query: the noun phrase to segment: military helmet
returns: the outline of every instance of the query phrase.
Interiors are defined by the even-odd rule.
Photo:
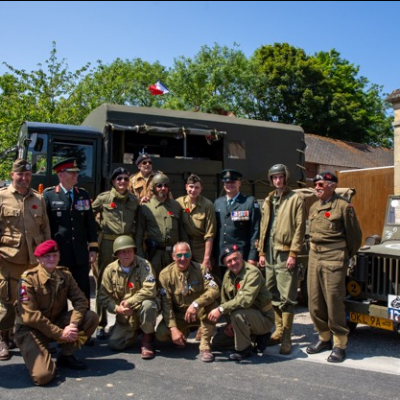
[[[115,240],[113,244],[113,255],[116,256],[116,253],[120,250],[122,250],[130,248],[136,248],[135,243],[132,237],[125,235],[121,235],[123,236],[120,236],[116,239]]]
[[[152,181],[152,191],[155,192],[155,189],[156,185],[161,184],[167,184],[169,187],[170,181],[168,177],[168,176],[162,173],[159,173],[155,175]]]
[[[268,177],[271,184],[272,186],[272,175],[281,174],[285,175],[285,181],[286,185],[288,183],[290,178],[290,174],[288,168],[283,164],[275,164],[269,169],[268,173]]]

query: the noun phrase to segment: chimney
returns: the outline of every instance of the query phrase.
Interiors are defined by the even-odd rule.
[[[394,120],[393,124],[394,128],[394,194],[400,194],[400,89],[396,89],[390,94],[386,100],[392,104],[394,111]]]

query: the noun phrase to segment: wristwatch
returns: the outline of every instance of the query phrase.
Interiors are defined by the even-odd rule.
[[[223,311],[224,313],[224,308],[221,306],[219,306],[218,309],[222,315]]]
[[[199,306],[197,302],[195,301],[194,300],[192,304],[195,309],[198,309]]]

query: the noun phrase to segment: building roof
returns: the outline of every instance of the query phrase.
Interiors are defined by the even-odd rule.
[[[339,166],[345,168],[368,168],[390,166],[394,165],[394,150],[381,147],[374,147],[369,145],[338,140],[312,134],[305,134],[306,147],[305,156],[306,162],[310,163]]]

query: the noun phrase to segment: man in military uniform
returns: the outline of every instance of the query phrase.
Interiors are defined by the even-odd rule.
[[[355,255],[361,245],[362,233],[353,206],[345,199],[335,193],[338,181],[337,177],[332,172],[327,172],[316,175],[313,180],[316,194],[319,200],[311,206],[309,216],[309,224],[310,246],[308,269],[309,309],[316,330],[320,339],[314,344],[308,346],[306,350],[308,354],[315,354],[325,350],[332,350],[327,362],[342,362],[345,358],[345,352],[349,330],[347,326],[344,300],[346,293],[346,287],[345,283],[349,259]],[[331,332],[333,336],[333,350],[331,339]]]
[[[146,359],[154,358],[153,344],[156,320],[158,313],[156,281],[151,264],[146,260],[135,255],[134,249],[135,245],[131,236],[122,235],[115,240],[113,246],[114,254],[118,259],[107,267],[104,273],[100,288],[99,299],[103,306],[111,313],[116,314],[116,322],[111,331],[108,344],[111,349],[121,351],[133,345],[136,340],[139,329],[143,332],[141,346],[141,358]]]
[[[153,195],[152,186],[152,180],[157,172],[152,170],[152,161],[149,154],[145,153],[141,153],[138,157],[135,162],[139,172],[131,176],[129,182],[129,189],[131,193],[135,194],[138,199],[140,204],[148,202]]]
[[[57,358],[57,366],[80,370],[87,369],[86,363],[77,359],[73,354],[80,346],[82,342],[92,335],[98,324],[98,315],[90,310],[88,301],[67,268],[58,266],[60,255],[57,242],[48,239],[37,247],[34,254],[38,258],[39,266],[26,271],[21,276],[19,287],[19,298],[17,304],[16,330],[15,337],[32,380],[37,385],[45,385],[53,379],[56,371],[56,366],[49,352],[49,342],[58,341],[62,344],[60,353]],[[73,309],[68,311],[67,299],[71,302]]]
[[[214,204],[217,221],[217,232],[214,244],[215,260],[219,262],[222,249],[228,245],[237,244],[241,249],[244,259],[252,265],[257,265],[258,261],[258,255],[256,247],[256,242],[259,236],[259,227],[261,215],[259,206],[257,200],[252,196],[246,196],[240,193],[241,180],[242,176],[240,172],[229,169],[221,171],[221,178],[224,184],[224,188],[226,195],[215,200]]]
[[[18,159],[13,163],[11,175],[12,182],[9,186],[0,189],[0,235],[1,239],[0,248],[0,360],[6,360],[10,358],[9,347],[16,346],[10,339],[10,331],[14,328],[15,312],[13,304],[17,299],[17,287],[21,274],[27,269],[33,267],[38,264],[34,252],[37,245],[50,238],[50,229],[44,201],[41,195],[30,187],[32,176],[31,166],[26,160]]]
[[[53,166],[53,170],[57,173],[59,181],[59,185],[45,189],[43,194],[46,204],[48,217],[50,221],[51,233],[53,239],[58,243],[60,251],[60,265],[68,267],[81,290],[90,302],[90,283],[89,278],[90,266],[96,259],[98,248],[96,227],[90,199],[88,192],[83,189],[76,186],[77,182],[79,169],[75,158],[69,158],[58,163]]]
[[[140,257],[145,258],[150,261],[155,271],[157,277],[163,268],[170,264],[173,260],[171,254],[173,245],[182,240],[187,241],[187,235],[182,226],[182,215],[183,211],[179,203],[175,200],[169,198],[170,182],[168,177],[163,174],[157,174],[153,179],[152,184],[152,188],[154,195],[149,202],[141,204],[139,208],[137,230],[136,237],[137,253]],[[145,255],[144,243],[147,251],[147,256]]]
[[[97,290],[96,297],[96,311],[100,317],[99,326],[96,337],[99,339],[106,339],[105,327],[107,326],[107,313],[106,309],[102,307],[98,299],[98,291],[100,287],[103,273],[105,269],[113,260],[113,244],[116,238],[122,235],[126,235],[135,238],[136,220],[138,205],[138,201],[135,195],[131,194],[127,189],[129,180],[129,173],[125,168],[119,167],[113,171],[110,181],[113,188],[109,191],[99,194],[92,205],[94,216],[98,216],[101,232],[99,236],[99,249],[98,262],[94,264],[93,273],[95,277]]]
[[[224,331],[218,332],[214,337],[212,343],[215,348],[226,348],[228,343],[233,339],[235,350],[228,358],[233,361],[240,361],[252,355],[253,347],[251,335],[255,335],[257,351],[264,352],[269,334],[274,325],[274,314],[271,302],[272,296],[265,284],[265,280],[260,270],[256,267],[245,261],[237,245],[229,245],[222,250],[220,262],[225,264],[227,270],[223,279],[221,293],[221,305],[210,312],[207,318],[216,323],[224,314],[228,320],[228,324]]]
[[[280,354],[290,354],[292,345],[291,338],[295,306],[297,302],[298,274],[297,256],[301,253],[304,241],[306,221],[305,205],[304,200],[287,186],[289,181],[290,175],[287,167],[281,163],[271,167],[268,174],[271,185],[275,187],[265,200],[262,209],[262,216],[260,228],[259,252],[260,256],[259,263],[261,267],[265,267],[267,288],[271,292],[273,297],[272,302],[275,314],[275,322],[276,328],[268,344],[272,345],[281,343]]]
[[[219,288],[205,266],[192,261],[191,247],[185,242],[178,242],[173,249],[173,256],[174,262],[162,270],[159,277],[163,320],[158,324],[156,336],[159,341],[171,340],[177,346],[181,348],[185,347],[186,341],[192,327],[201,327],[202,331],[200,346],[200,359],[205,362],[212,362],[214,358],[210,348],[210,341],[214,332],[215,322],[211,322],[207,317],[209,312],[219,304],[215,300],[219,298]]]

